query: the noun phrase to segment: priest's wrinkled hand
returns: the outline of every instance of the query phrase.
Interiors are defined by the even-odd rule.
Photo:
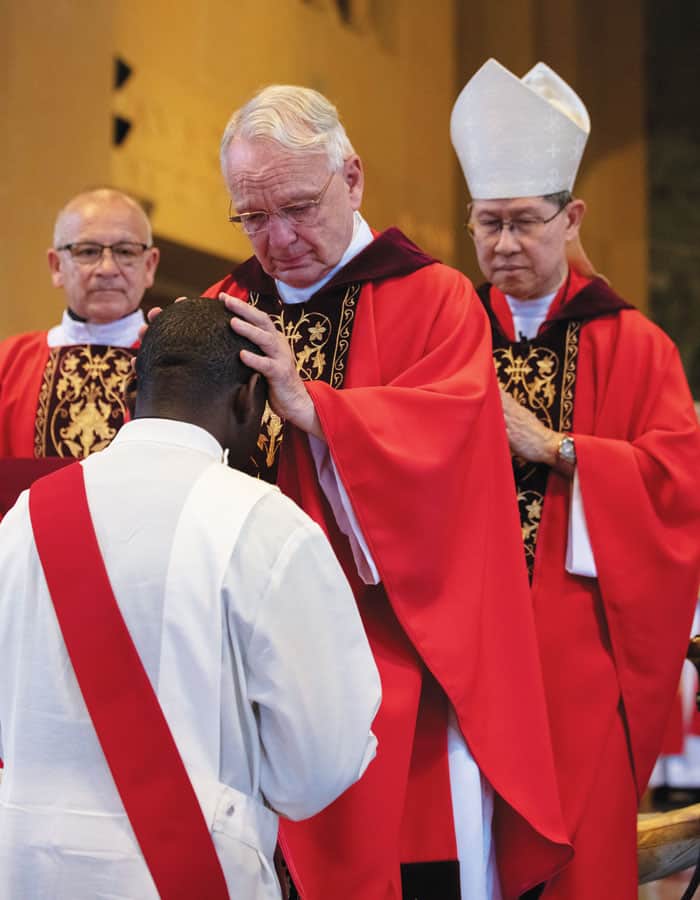
[[[501,388],[501,396],[508,439],[511,451],[515,454],[531,462],[538,463],[542,462],[552,466],[556,463],[558,446],[563,435],[550,429],[540,422],[537,417]]]
[[[245,350],[241,350],[241,360],[252,369],[259,372],[267,379],[269,391],[268,398],[271,407],[275,413],[301,429],[323,439],[323,432],[313,403],[298,373],[293,353],[286,339],[277,329],[268,315],[244,301],[222,292],[219,297],[234,315],[231,321],[231,326],[235,332],[251,340],[262,352],[262,356]]]

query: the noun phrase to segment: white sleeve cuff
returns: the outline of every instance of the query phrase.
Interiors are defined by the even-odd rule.
[[[588,577],[597,577],[597,570],[588,532],[578,471],[576,469],[572,483],[566,561],[565,568],[568,573]]]

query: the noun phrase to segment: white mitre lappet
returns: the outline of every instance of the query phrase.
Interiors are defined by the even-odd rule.
[[[521,80],[494,59],[489,59],[466,84],[454,105],[451,116],[451,139],[463,170],[472,199],[504,199],[546,195],[572,189],[590,130],[589,115],[582,101],[566,82],[544,63],[538,62]]]

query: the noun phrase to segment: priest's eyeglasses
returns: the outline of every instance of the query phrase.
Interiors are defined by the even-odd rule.
[[[573,199],[569,195],[552,216],[547,218],[530,214],[519,215],[511,219],[503,219],[482,213],[480,217],[472,220],[471,216],[464,224],[474,240],[496,240],[506,227],[512,235],[521,239],[532,239],[537,238],[547,224],[557,218]]]
[[[333,171],[317,198],[302,201],[284,206],[272,211],[255,211],[238,214],[232,214],[233,204],[230,202],[228,220],[234,225],[240,228],[249,236],[254,236],[268,230],[272,216],[277,216],[291,226],[302,227],[312,226],[316,224],[319,217],[321,204],[325,195],[336,172]]]
[[[88,267],[97,265],[101,260],[105,250],[109,250],[115,263],[119,268],[135,266],[142,258],[149,245],[144,243],[134,242],[119,242],[109,245],[93,242],[76,242],[65,244],[55,249],[59,251],[68,251],[73,259],[80,265]]]

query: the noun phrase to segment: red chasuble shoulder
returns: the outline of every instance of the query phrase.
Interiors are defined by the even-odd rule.
[[[13,336],[0,343],[0,457],[34,457],[34,427],[40,387],[49,354],[46,330]]]

